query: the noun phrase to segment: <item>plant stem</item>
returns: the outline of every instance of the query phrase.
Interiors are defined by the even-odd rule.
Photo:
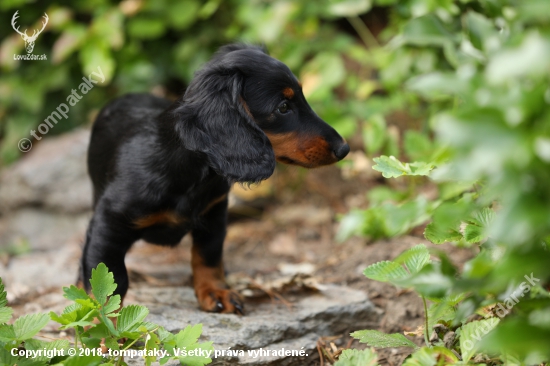
[[[426,346],[431,348],[431,346],[429,342],[428,331],[429,333],[428,325],[429,327],[429,322],[427,305],[425,297],[422,294],[421,297],[423,302],[425,315],[425,324],[424,337],[426,345]]]
[[[374,36],[368,28],[361,19],[357,16],[351,16],[346,18],[355,30],[361,39],[369,49],[376,48],[380,46],[378,42]]]

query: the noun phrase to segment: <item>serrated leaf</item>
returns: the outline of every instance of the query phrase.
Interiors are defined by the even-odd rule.
[[[108,271],[108,269],[104,263],[100,263],[95,269],[92,269],[92,273],[90,281],[92,292],[96,300],[102,305],[107,301],[108,296],[111,296],[117,287],[114,281],[113,273]]]
[[[22,341],[31,338],[39,332],[50,320],[49,314],[37,314],[25,315],[19,318],[14,322],[13,327],[15,334],[17,339]]]
[[[103,309],[104,313],[108,315],[109,316],[116,316],[116,314],[111,314],[116,311],[120,308],[121,303],[121,299],[120,295],[115,295],[110,297],[108,301],[105,305]]]
[[[403,364],[403,366],[429,366],[444,365],[446,366],[455,364],[459,361],[452,351],[446,348],[437,346],[431,348],[423,347],[419,349],[408,358]]]
[[[405,278],[409,276],[407,272],[401,264],[389,261],[382,261],[371,265],[366,268],[363,273],[365,276],[371,279],[383,282],[390,282],[393,280],[397,280]]]
[[[188,346],[197,342],[202,332],[202,324],[197,324],[193,326],[189,324],[185,329],[181,330],[175,337],[177,347],[182,349]]]
[[[1,324],[3,325],[0,325],[0,342],[9,342],[17,339],[16,336],[14,329],[12,325],[5,324]]]
[[[67,350],[69,346],[69,340],[55,340],[50,342],[48,341],[43,341],[35,339],[29,339],[25,341],[25,348],[29,350],[44,350],[47,352],[49,351],[53,353],[54,349],[56,351]],[[52,357],[49,357],[42,352],[42,354],[32,358],[37,361],[47,361]]]
[[[69,286],[71,287],[64,287],[63,289],[64,293],[64,297],[70,300],[75,301],[79,299],[91,299],[84,289],[79,288],[73,285]]]
[[[65,366],[111,366],[113,363],[104,363],[104,360],[102,356],[76,356],[70,357],[62,361],[62,365]],[[98,347],[93,347],[96,348]]]
[[[393,261],[400,264],[404,264],[409,271],[410,274],[414,274],[419,272],[430,260],[430,254],[428,250],[424,244],[420,244],[411,248],[404,252]]]
[[[119,350],[120,348],[120,347],[116,339],[112,337],[109,337],[105,338],[105,346],[110,349],[115,350]]]
[[[10,307],[3,307],[1,308],[0,309],[0,324],[3,324],[8,322],[11,318],[13,313],[13,309]]]
[[[429,175],[429,173],[435,166],[431,163],[420,162],[408,163],[403,163],[401,162],[393,156],[381,156],[373,159],[377,165],[373,165],[373,169],[379,171],[386,178],[399,177],[404,175],[425,176]]]
[[[212,342],[198,343],[197,342],[202,332],[202,324],[197,324],[193,326],[188,326],[177,334],[174,339],[175,339],[176,347],[180,349],[193,350],[201,349],[205,351],[213,351]],[[196,356],[186,356],[184,357],[177,357],[182,364],[182,365],[199,366],[208,364],[212,362],[211,358]]]
[[[446,302],[442,301],[443,302],[432,304],[428,310],[428,318],[429,322],[428,327],[428,334],[430,334],[432,330],[434,325],[441,321],[448,322],[453,320],[456,312],[454,306],[453,306]]]
[[[1,278],[0,279],[0,307],[5,307],[7,304],[7,293],[5,290],[3,282]]]
[[[200,352],[197,350],[201,349],[203,350],[202,354],[205,355],[210,354],[214,350],[213,346],[213,342],[205,342],[203,343],[198,343],[191,345],[187,347],[187,351],[194,351],[195,355],[191,356],[187,355],[182,357],[177,357],[182,365],[195,366],[201,366],[209,364],[212,362],[212,359],[208,357],[200,356]]]
[[[464,239],[469,243],[476,243],[482,241],[484,238],[483,229],[480,227],[476,225],[471,224],[467,224],[464,229]]]
[[[448,227],[443,227],[431,221],[426,227],[424,233],[425,238],[435,244],[441,244],[447,242],[454,242],[458,241],[462,239],[462,234],[458,231]]]
[[[471,359],[478,349],[481,341],[483,337],[496,327],[500,320],[497,318],[490,318],[471,322],[462,326],[460,332],[460,343],[461,355],[464,361],[467,362]]]
[[[117,320],[117,329],[122,332],[129,331],[127,332],[136,331],[138,326],[141,324],[148,314],[149,310],[145,306],[135,305],[130,305],[122,308],[119,314],[120,314]]]
[[[372,349],[356,350],[358,349],[347,349],[342,351],[342,352],[334,366],[378,366],[378,358],[374,350]]]
[[[2,347],[0,347],[0,365],[4,366],[4,365],[8,366],[9,365],[16,365],[18,361],[18,357],[14,356],[11,355],[11,352]]]
[[[495,216],[495,212],[491,209],[486,207],[478,211],[474,214],[471,221],[477,225],[481,227],[486,228],[491,224]]]
[[[389,334],[374,330],[363,330],[357,331],[349,334],[354,338],[358,339],[361,343],[365,343],[370,346],[379,348],[398,347],[406,347],[417,348],[417,345],[415,344],[403,335],[399,333]]]
[[[159,327],[157,332],[159,337],[160,341],[164,343],[170,343],[171,341],[175,341],[175,335],[168,331],[163,327]]]

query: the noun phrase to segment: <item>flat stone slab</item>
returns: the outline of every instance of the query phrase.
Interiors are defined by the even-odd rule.
[[[202,341],[212,341],[219,357],[213,358],[213,365],[264,365],[301,366],[314,365],[317,358],[316,344],[319,337],[339,335],[366,328],[371,324],[379,320],[381,313],[368,299],[364,292],[341,286],[327,285],[320,292],[304,294],[293,300],[291,307],[278,303],[266,302],[246,302],[246,316],[206,313],[198,310],[195,296],[192,288],[134,288],[126,302],[135,302],[147,306],[150,310],[148,320],[163,326],[171,332],[177,332],[187,326],[199,323],[203,323]],[[282,350],[299,351],[303,349],[305,353],[304,357],[296,356],[272,355],[272,351]],[[244,355],[226,355],[228,350],[244,350]],[[248,350],[260,351],[269,351],[270,355],[249,354]],[[128,360],[130,365],[142,365],[141,359]]]

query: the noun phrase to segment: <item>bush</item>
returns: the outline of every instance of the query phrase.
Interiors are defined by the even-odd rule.
[[[439,188],[439,199],[424,205],[422,213],[432,218],[424,231],[425,238],[436,244],[447,242],[478,246],[480,253],[460,270],[438,251],[431,254],[438,260],[431,260],[428,250],[422,246],[412,248],[393,261],[377,263],[366,269],[365,276],[416,290],[424,300],[433,303],[426,311],[425,346],[416,350],[404,365],[428,365],[444,358],[444,364],[472,363],[497,364],[539,364],[550,360],[550,295],[547,289],[550,277],[550,256],[548,245],[550,237],[550,86],[550,3],[543,1],[478,0],[478,1],[413,2],[396,6],[399,15],[394,20],[399,32],[390,42],[394,55],[400,55],[400,80],[426,110],[428,122],[436,137],[431,153],[408,165],[393,157],[381,156],[374,168],[388,178],[415,175],[428,176]],[[371,221],[375,207],[344,218],[342,239],[354,233],[371,236],[379,222]],[[400,334],[386,335],[373,331],[361,331],[351,335],[374,347],[404,346],[410,341]],[[393,216],[401,214],[401,226],[385,235],[405,232],[419,211],[407,209],[411,202],[392,206]],[[413,69],[422,56],[423,71]],[[390,63],[382,72],[395,72]],[[394,218],[383,215],[379,219],[391,222]]]

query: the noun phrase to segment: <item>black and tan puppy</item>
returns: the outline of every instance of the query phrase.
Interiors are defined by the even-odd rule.
[[[94,214],[89,226],[82,258],[80,277],[88,291],[92,269],[103,261],[113,273],[118,286],[116,292],[124,297],[128,287],[128,276],[124,261],[125,254],[137,239],[161,245],[176,246],[189,231],[193,237],[192,262],[194,288],[201,308],[207,311],[230,313],[243,313],[243,300],[225,284],[222,258],[223,244],[226,232],[227,195],[233,182],[258,182],[272,176],[276,161],[311,168],[333,163],[345,157],[350,148],[337,132],[317,116],[305,100],[300,84],[286,65],[268,55],[259,47],[243,45],[230,45],[224,47],[197,73],[183,96],[173,103],[150,95],[126,95],[112,102],[101,111],[94,124],[88,156],[88,166],[94,189]]]

